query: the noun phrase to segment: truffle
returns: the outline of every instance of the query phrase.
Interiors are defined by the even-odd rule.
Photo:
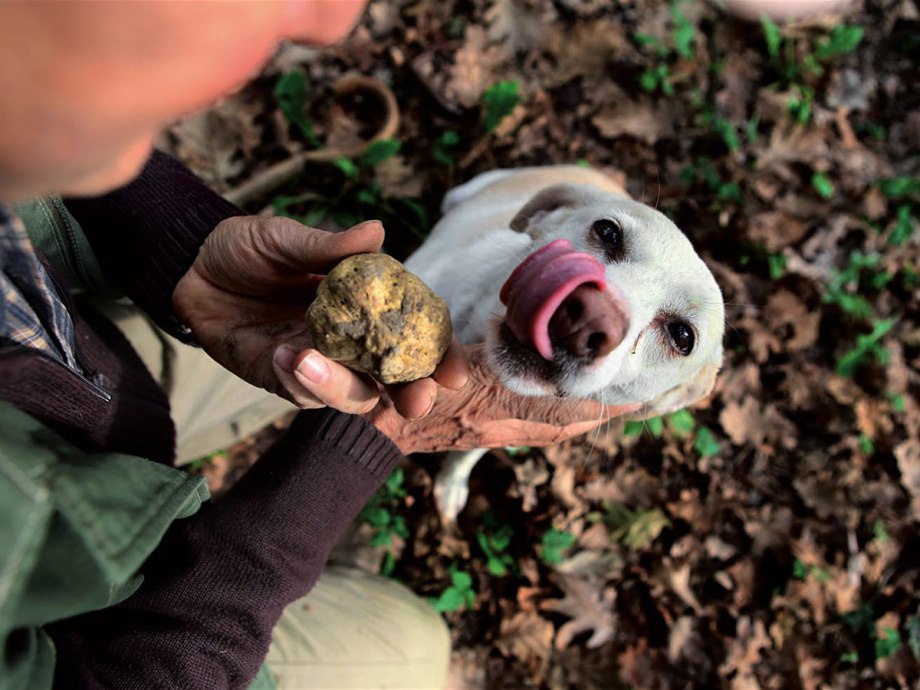
[[[399,262],[384,253],[352,255],[337,265],[319,285],[316,298],[307,311],[306,319],[309,332],[317,349],[324,355],[353,369],[368,373],[384,384],[408,382],[431,375],[452,341],[451,319],[446,303]]]

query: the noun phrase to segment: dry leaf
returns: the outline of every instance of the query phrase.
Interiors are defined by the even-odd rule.
[[[820,310],[816,309],[809,310],[797,296],[786,290],[779,290],[770,297],[764,311],[764,316],[773,331],[784,339],[788,351],[794,352],[803,350],[813,346],[818,338],[821,315]]]
[[[894,450],[901,478],[901,483],[911,496],[913,513],[916,520],[920,520],[920,441],[914,438],[899,444]]]
[[[454,63],[450,69],[450,79],[446,86],[446,97],[455,101],[465,108],[471,108],[478,105],[486,88],[498,81],[495,71],[505,55],[502,51],[489,43],[485,29],[476,25],[467,27],[464,47],[457,51]]]
[[[542,658],[549,654],[554,633],[554,628],[552,623],[539,615],[536,611],[522,611],[509,618],[502,619],[499,636],[495,643],[497,648],[505,655],[512,656],[525,661],[535,657]]]
[[[746,684],[755,681],[754,688],[758,687],[754,673],[754,667],[762,660],[761,651],[765,648],[769,649],[773,645],[762,620],[754,620],[749,616],[742,616],[737,620],[734,638],[728,641],[728,655],[718,670],[724,675],[737,674],[733,680],[732,688],[750,687]]]
[[[677,120],[677,113],[673,102],[667,101],[654,105],[649,100],[633,101],[624,94],[623,98],[612,105],[601,110],[590,120],[602,136],[608,139],[615,139],[622,136],[630,136],[652,145],[660,139],[674,136],[674,125]]]
[[[807,231],[807,225],[794,217],[782,212],[770,211],[751,216],[748,225],[748,235],[752,241],[761,243],[769,253],[778,253],[783,249],[800,241],[805,235]]]
[[[560,627],[556,635],[555,646],[559,649],[565,649],[574,637],[584,632],[592,632],[586,644],[589,649],[597,648],[613,637],[615,618],[613,608],[616,597],[615,589],[603,587],[603,580],[591,579],[565,575],[559,575],[557,581],[565,595],[563,599],[547,600],[541,604],[541,609],[563,614],[571,619]]]

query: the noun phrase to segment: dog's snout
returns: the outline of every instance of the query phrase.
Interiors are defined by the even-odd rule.
[[[628,315],[622,305],[607,292],[592,285],[582,285],[574,290],[562,303],[551,318],[549,326],[551,340],[555,347],[584,362],[592,362],[604,357],[614,350],[622,341],[628,328]]]

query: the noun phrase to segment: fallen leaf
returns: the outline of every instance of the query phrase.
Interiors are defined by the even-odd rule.
[[[791,352],[799,351],[812,347],[818,339],[821,316],[820,310],[807,308],[803,302],[798,297],[788,290],[780,290],[771,295],[764,310],[764,316],[771,329],[784,340],[787,350]]]
[[[598,647],[611,639],[614,633],[615,618],[613,608],[616,597],[615,589],[603,587],[603,580],[576,577],[561,574],[555,579],[566,596],[562,599],[545,600],[541,605],[541,609],[563,614],[571,619],[560,627],[556,635],[555,646],[559,649],[565,649],[575,636],[585,632],[592,632],[586,644],[587,648],[592,649]]]
[[[497,648],[504,654],[526,661],[535,658],[543,658],[550,653],[554,631],[553,624],[541,616],[535,611],[521,611],[509,619],[503,619],[500,628],[499,636],[495,643]]]
[[[775,211],[770,211],[757,214],[750,217],[748,223],[748,235],[752,241],[761,243],[769,253],[779,253],[785,248],[798,242],[804,237],[808,229],[807,225],[796,218],[786,213]]]
[[[616,101],[614,105],[604,108],[590,119],[603,138],[614,139],[623,136],[630,136],[652,145],[660,139],[674,136],[674,125],[677,120],[675,106],[669,101],[653,105],[649,100],[634,101],[624,94],[622,99]]]
[[[503,51],[489,42],[486,31],[483,27],[473,25],[466,28],[464,46],[455,53],[454,62],[449,71],[449,80],[445,87],[447,98],[457,102],[464,108],[471,108],[478,105],[486,88],[500,80],[496,74],[496,69],[504,57]]]

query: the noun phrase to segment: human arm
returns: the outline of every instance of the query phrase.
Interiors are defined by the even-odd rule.
[[[266,654],[272,629],[284,606],[305,594],[312,587],[325,564],[332,547],[400,457],[395,446],[360,418],[320,409],[301,413],[285,436],[223,498],[187,519],[176,522],[143,567],[144,583],[134,595],[118,605],[56,624],[50,630],[58,651],[57,688],[247,687]]]
[[[320,275],[348,254],[379,250],[384,233],[377,222],[361,224],[349,232],[334,234],[308,228],[290,219],[250,216],[215,193],[178,162],[162,152],[155,152],[135,182],[99,198],[66,198],[65,205],[83,229],[108,280],[130,297],[166,331],[187,342],[193,337],[216,361],[252,384],[282,395],[304,408],[328,405],[345,412],[360,413],[375,405],[381,390],[374,381],[326,359],[309,346],[303,317]],[[465,361],[459,348],[452,349],[433,379],[423,379],[408,386],[392,387],[388,392],[402,414],[413,417],[426,412],[438,389],[435,381],[452,388],[465,382]],[[324,366],[328,375],[317,383],[296,378],[293,367],[307,358]],[[275,366],[274,354],[281,345],[293,345],[287,366]]]
[[[405,453],[430,452],[511,446],[547,446],[589,432],[610,419],[638,411],[642,404],[606,405],[592,400],[546,397],[530,397],[514,394],[501,383],[488,367],[483,346],[467,347],[466,356],[469,362],[469,383],[458,390],[441,390],[429,415],[422,418],[406,419],[398,414],[391,401],[386,398],[365,417],[387,435]]]

